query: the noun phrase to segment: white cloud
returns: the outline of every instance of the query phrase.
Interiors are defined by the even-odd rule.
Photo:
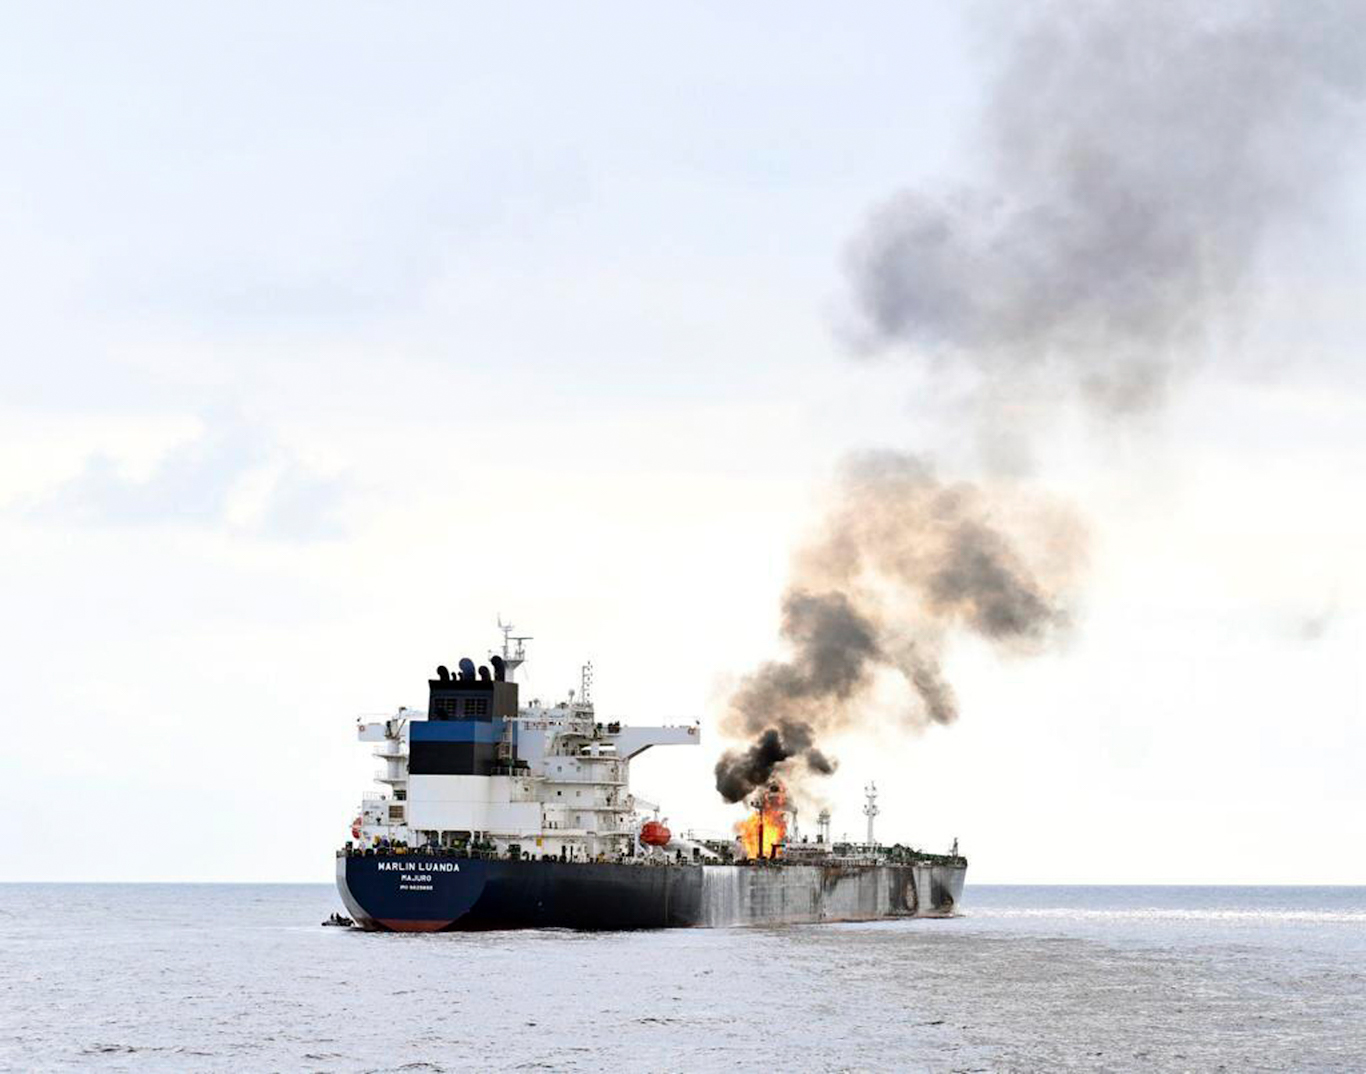
[[[146,474],[130,473],[114,456],[98,450],[87,457],[79,473],[32,497],[27,511],[50,523],[84,526],[136,527],[169,525],[207,529],[223,528],[246,535],[293,540],[310,540],[341,535],[340,508],[347,486],[339,477],[319,474],[286,455],[267,432],[232,413],[215,413],[205,419],[198,436],[168,446]]]

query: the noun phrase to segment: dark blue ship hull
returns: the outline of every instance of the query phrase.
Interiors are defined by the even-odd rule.
[[[818,865],[658,865],[463,858],[410,854],[379,856],[343,853],[337,856],[337,884],[344,903],[357,924],[369,930],[424,931],[554,927],[590,930],[611,930],[855,920],[952,914],[961,897],[966,865],[920,864]]]
[[[403,931],[465,930],[534,927],[559,927],[590,930],[664,928],[699,924],[702,871],[701,866],[659,866],[439,857],[410,854],[384,857],[346,856],[337,858],[338,888],[350,914],[364,928]]]

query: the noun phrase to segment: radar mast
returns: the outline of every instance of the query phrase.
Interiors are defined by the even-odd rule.
[[[499,616],[497,622],[499,628],[503,635],[503,641],[501,655],[507,670],[507,681],[514,681],[517,668],[526,661],[524,642],[533,640],[533,636],[517,636],[512,633],[516,627],[511,623],[504,623]]]

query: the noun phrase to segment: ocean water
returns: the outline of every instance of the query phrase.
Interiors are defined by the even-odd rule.
[[[952,920],[595,935],[559,931],[388,936],[318,926],[340,904],[330,885],[44,885],[0,884],[0,1069],[121,1071],[800,1070],[991,1071],[1120,1070],[1151,1071],[1366,1071],[1366,888],[1072,888],[968,886],[963,915]]]

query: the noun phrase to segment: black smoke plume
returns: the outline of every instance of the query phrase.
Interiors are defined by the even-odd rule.
[[[980,178],[956,189],[903,191],[875,211],[849,253],[861,348],[970,372],[979,421],[998,419],[997,402],[1082,400],[1114,415],[1160,401],[1177,370],[1207,350],[1210,331],[1243,303],[1255,283],[1267,235],[1331,183],[1345,154],[1359,142],[1366,77],[1366,5],[1359,0],[1241,0],[1212,4],[1199,0],[1047,0],[1010,6],[1000,67],[979,126]],[[968,632],[998,647],[1027,651],[1045,647],[1067,623],[1065,594],[1082,556],[1078,524],[1070,515],[1011,490],[940,481],[921,459],[888,451],[851,462],[824,530],[800,555],[782,607],[787,660],[763,665],[743,681],[730,701],[726,729],[754,745],[725,755],[716,768],[718,790],[733,801],[780,769],[788,776],[831,766],[815,744],[824,734],[880,718],[878,683],[899,678],[915,700],[903,712],[912,725],[953,722],[958,706],[940,660],[948,636]]]
[[[1044,644],[1067,623],[1055,563],[1029,564],[1003,528],[1010,514],[973,485],[941,483],[927,464],[912,456],[883,452],[851,459],[842,476],[839,498],[820,533],[797,557],[792,584],[784,598],[781,633],[791,655],[785,660],[765,663],[743,680],[730,699],[726,730],[754,740],[747,749],[727,752],[716,765],[716,787],[728,801],[739,801],[791,760],[800,758],[811,773],[829,774],[835,763],[815,745],[818,737],[871,718],[870,694],[881,677],[900,679],[913,695],[901,708],[900,722],[911,727],[951,723],[957,716],[956,698],[939,665],[946,633],[957,627],[1005,648],[1028,650]],[[1076,561],[1076,543],[1065,515],[1059,512],[1042,524],[1066,566]]]

